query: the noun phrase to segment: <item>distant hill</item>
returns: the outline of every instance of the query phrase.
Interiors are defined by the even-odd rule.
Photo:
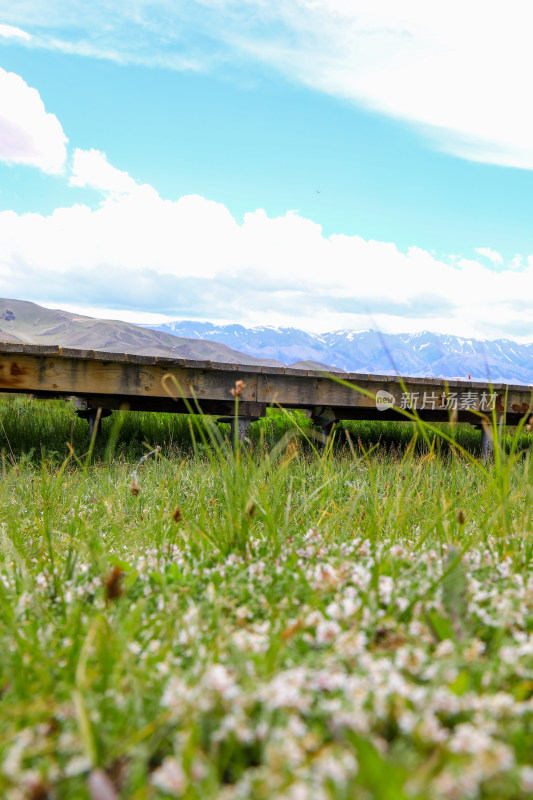
[[[177,321],[158,326],[158,330],[192,338],[207,339],[230,345],[241,351],[260,358],[271,358],[291,364],[306,365],[312,363],[340,369],[353,372],[461,379],[485,380],[529,385],[533,383],[533,344],[519,344],[510,340],[489,340],[469,339],[451,335],[436,334],[426,331],[414,334],[381,334],[373,330],[360,331],[342,330],[319,334],[308,333],[294,328],[266,326],[247,328],[241,325],[215,325],[210,323],[189,321]]]
[[[120,321],[99,319],[75,314],[60,310],[50,310],[33,303],[11,299],[0,299],[0,341],[20,342],[38,344],[51,344],[60,346],[144,355],[167,356],[192,359],[217,361],[226,363],[283,365],[279,361],[239,352],[228,345],[194,337],[188,338]]]

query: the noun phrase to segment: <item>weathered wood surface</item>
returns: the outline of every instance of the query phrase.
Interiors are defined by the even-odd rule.
[[[207,413],[231,414],[233,407],[231,391],[237,380],[245,382],[240,399],[242,411],[250,416],[261,416],[268,405],[310,409],[319,417],[321,408],[333,409],[337,418],[399,418],[396,410],[406,403],[406,394],[418,401],[417,409],[422,417],[433,419],[457,418],[472,421],[476,418],[473,410],[484,410],[490,415],[492,405],[499,416],[505,413],[511,423],[531,412],[533,407],[532,387],[481,382],[346,373],[341,375],[343,383],[314,370],[229,364],[214,362],[108,353],[47,346],[0,343],[0,391],[30,393],[43,396],[58,395],[75,395],[86,398],[89,406],[125,407],[150,410],[187,411],[187,400]],[[387,393],[394,402],[393,409],[377,410],[375,393]]]

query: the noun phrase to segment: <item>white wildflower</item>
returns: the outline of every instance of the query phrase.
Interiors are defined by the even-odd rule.
[[[175,757],[167,757],[157,769],[151,774],[151,782],[157,788],[174,797],[180,797],[185,791],[187,782],[185,774],[181,765]]]
[[[394,582],[391,576],[380,576],[379,579],[378,589],[379,595],[381,602],[385,605],[389,605],[391,601],[392,593],[394,586]]]
[[[306,711],[310,706],[310,699],[308,695],[303,692],[306,679],[306,674],[304,668],[296,668],[277,674],[260,692],[260,696],[270,709],[283,708],[292,708],[299,711]]]
[[[162,696],[161,705],[165,708],[169,708],[177,714],[182,713],[185,708],[189,705],[193,698],[193,693],[181,678],[174,676],[169,681]]]
[[[455,729],[449,744],[449,748],[452,752],[461,753],[478,754],[490,749],[492,742],[491,737],[483,730],[469,723],[461,723]]]
[[[417,727],[417,733],[424,742],[440,743],[446,741],[447,737],[447,734],[445,730],[440,724],[435,716],[430,713],[426,713],[422,721]]]
[[[455,646],[451,639],[443,639],[437,646],[435,650],[435,657],[441,658],[453,655],[455,651]]]
[[[85,756],[79,754],[72,757],[65,766],[64,771],[65,776],[70,777],[76,776],[89,771],[91,768],[91,761]]]
[[[202,684],[205,689],[212,690],[222,698],[226,700],[234,699],[239,693],[239,689],[233,677],[227,668],[224,665],[216,663],[209,666],[203,677]]]
[[[521,788],[524,793],[533,793],[533,767],[529,766],[523,766],[520,774]]]
[[[317,644],[320,646],[328,644],[335,640],[337,638],[341,631],[339,624],[333,620],[323,620],[318,625],[316,629],[315,639]]]

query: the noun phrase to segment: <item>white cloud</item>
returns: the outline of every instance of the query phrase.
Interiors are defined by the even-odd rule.
[[[106,154],[96,149],[86,150],[75,148],[73,155],[73,160],[69,182],[71,186],[92,188],[107,193],[127,194],[132,191],[135,186],[135,182],[127,173],[112,166],[107,160]]]
[[[34,166],[47,173],[62,173],[65,163],[67,138],[56,116],[47,112],[38,91],[28,86],[21,77],[0,68],[0,160],[10,164],[24,164]]]
[[[476,248],[475,252],[483,256],[491,261],[495,265],[503,265],[503,258],[501,254],[497,251],[487,247],[483,247],[481,248]]]
[[[62,302],[60,306],[61,310],[84,316],[96,317],[100,319],[115,320],[120,320],[136,324],[147,325],[157,325],[168,322],[174,319],[167,315],[152,312],[132,311],[121,309],[107,309],[100,306],[91,306],[80,303],[74,303]],[[57,304],[44,301],[40,303],[45,307],[54,310],[58,308]]]
[[[415,246],[403,253],[393,244],[344,235],[324,236],[321,226],[293,211],[272,219],[261,208],[247,214],[239,224],[225,206],[192,194],[171,202],[161,198],[152,186],[136,184],[130,176],[111,166],[99,151],[76,151],[73,176],[78,185],[100,188],[104,198],[94,210],[83,204],[57,209],[49,216],[0,211],[0,294],[60,305],[115,309],[180,317],[294,325],[315,330],[376,327],[386,331],[432,330],[493,337],[502,335],[533,338],[533,309],[528,299],[533,295],[533,256],[516,263],[501,263],[498,271],[475,260],[457,257],[439,258]]]
[[[274,0],[266,6],[259,0],[251,0],[265,22],[282,21],[282,36],[242,38],[239,43],[269,63],[307,85],[366,106],[382,113],[417,124],[444,149],[462,158],[533,169],[533,118],[528,103],[529,89],[528,44],[533,16],[533,9],[528,0],[511,0],[504,7],[476,0],[465,3],[459,0],[429,3],[424,0],[384,0],[380,2],[344,0]]]
[[[439,147],[462,158],[533,170],[533,115],[530,110],[530,36],[533,20],[533,7],[528,0],[508,0],[505,6],[480,0],[434,0],[379,0],[201,0],[184,0],[173,4],[159,0],[141,0],[134,4],[118,4],[109,0],[59,2],[47,0],[11,4],[0,0],[3,19],[11,25],[39,26],[31,44],[128,63],[145,63],[176,69],[210,69],[225,62],[234,71],[245,60],[265,64],[297,82],[415,125]]]
[[[15,26],[8,25],[4,24],[0,24],[0,37],[9,39],[13,38],[23,40],[28,42],[32,39],[31,35],[25,31]]]

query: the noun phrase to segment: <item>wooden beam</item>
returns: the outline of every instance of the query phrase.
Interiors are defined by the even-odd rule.
[[[98,352],[46,346],[0,343],[0,391],[31,393],[37,396],[79,396],[85,398],[89,407],[125,408],[183,413],[191,407],[212,414],[233,415],[234,401],[231,392],[237,379],[244,384],[240,397],[240,413],[244,417],[264,416],[267,405],[306,409],[314,416],[319,416],[318,408],[330,408],[336,419],[406,419],[398,410],[415,400],[420,418],[437,421],[464,421],[480,423],[476,410],[484,410],[490,419],[493,407],[498,419],[505,417],[511,425],[533,411],[532,387],[473,382],[376,375],[345,374],[341,383],[335,377],[311,370],[229,364]],[[489,399],[489,407],[482,407]]]

